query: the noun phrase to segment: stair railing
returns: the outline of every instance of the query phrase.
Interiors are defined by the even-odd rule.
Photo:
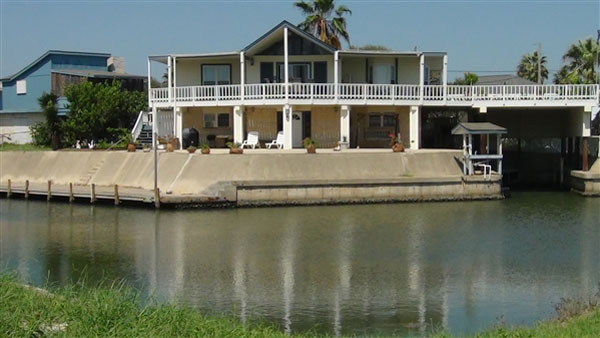
[[[131,132],[132,138],[135,142],[136,141],[140,134],[144,125],[145,121],[148,121],[148,116],[149,112],[140,111],[140,112],[135,123],[133,128]]]

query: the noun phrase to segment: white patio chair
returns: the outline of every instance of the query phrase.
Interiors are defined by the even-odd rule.
[[[266,144],[266,146],[269,150],[270,149],[274,146],[278,148],[276,149],[282,149],[284,144],[284,135],[282,131],[279,131],[275,140],[271,141],[271,142]]]
[[[259,138],[259,133],[255,131],[249,131],[248,134],[247,139],[241,144],[241,148],[245,148],[246,147],[254,149],[258,146],[260,149]]]

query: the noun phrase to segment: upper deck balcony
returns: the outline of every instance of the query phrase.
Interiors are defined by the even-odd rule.
[[[149,81],[151,74],[151,60],[167,66],[167,88],[149,88],[149,105],[158,108],[260,105],[415,105],[480,107],[567,106],[592,106],[598,104],[599,92],[597,85],[448,85],[447,56],[445,52],[337,50],[285,21],[242,50],[234,52],[203,54],[173,54],[148,57],[148,71]]]
[[[376,84],[343,83],[339,84],[327,83],[261,83],[259,84],[248,84],[189,86],[181,86],[170,88],[151,88],[149,101],[153,107],[197,107],[251,105],[373,105],[414,105],[478,107],[483,106],[493,107],[554,106],[584,106],[597,105],[599,100],[599,85],[475,85],[471,86],[455,85]]]

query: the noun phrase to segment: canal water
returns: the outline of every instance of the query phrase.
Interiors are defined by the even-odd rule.
[[[60,284],[86,276],[88,284],[103,279],[123,279],[160,300],[189,304],[209,313],[232,315],[245,322],[268,321],[288,332],[312,331],[340,335],[421,335],[443,327],[456,334],[473,333],[499,323],[526,324],[554,316],[554,306],[561,298],[591,295],[597,291],[600,280],[600,200],[559,192],[522,192],[505,201],[426,203],[208,210],[161,210],[0,199],[1,224],[0,268],[17,270],[24,279],[39,285],[49,282]]]

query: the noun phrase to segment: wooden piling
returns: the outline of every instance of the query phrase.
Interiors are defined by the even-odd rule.
[[[114,203],[115,205],[119,205],[120,203],[119,197],[118,186],[116,183],[114,186]]]
[[[11,184],[11,180],[9,179],[8,178],[7,194],[7,198],[11,198],[10,197],[12,193]]]
[[[69,202],[73,202],[74,201],[73,190],[73,183],[71,183],[73,182],[69,183]]]
[[[51,187],[52,181],[50,180],[48,180],[47,195],[47,201],[50,201],[52,195],[51,191]]]
[[[96,184],[92,183],[90,188],[91,188],[90,198],[90,202],[93,203],[96,201],[95,186],[95,185]]]
[[[158,187],[157,186],[154,190],[154,200],[155,208],[160,208],[160,192]]]
[[[25,183],[25,187],[24,194],[25,198],[28,198],[29,196],[29,180],[26,180]]]

